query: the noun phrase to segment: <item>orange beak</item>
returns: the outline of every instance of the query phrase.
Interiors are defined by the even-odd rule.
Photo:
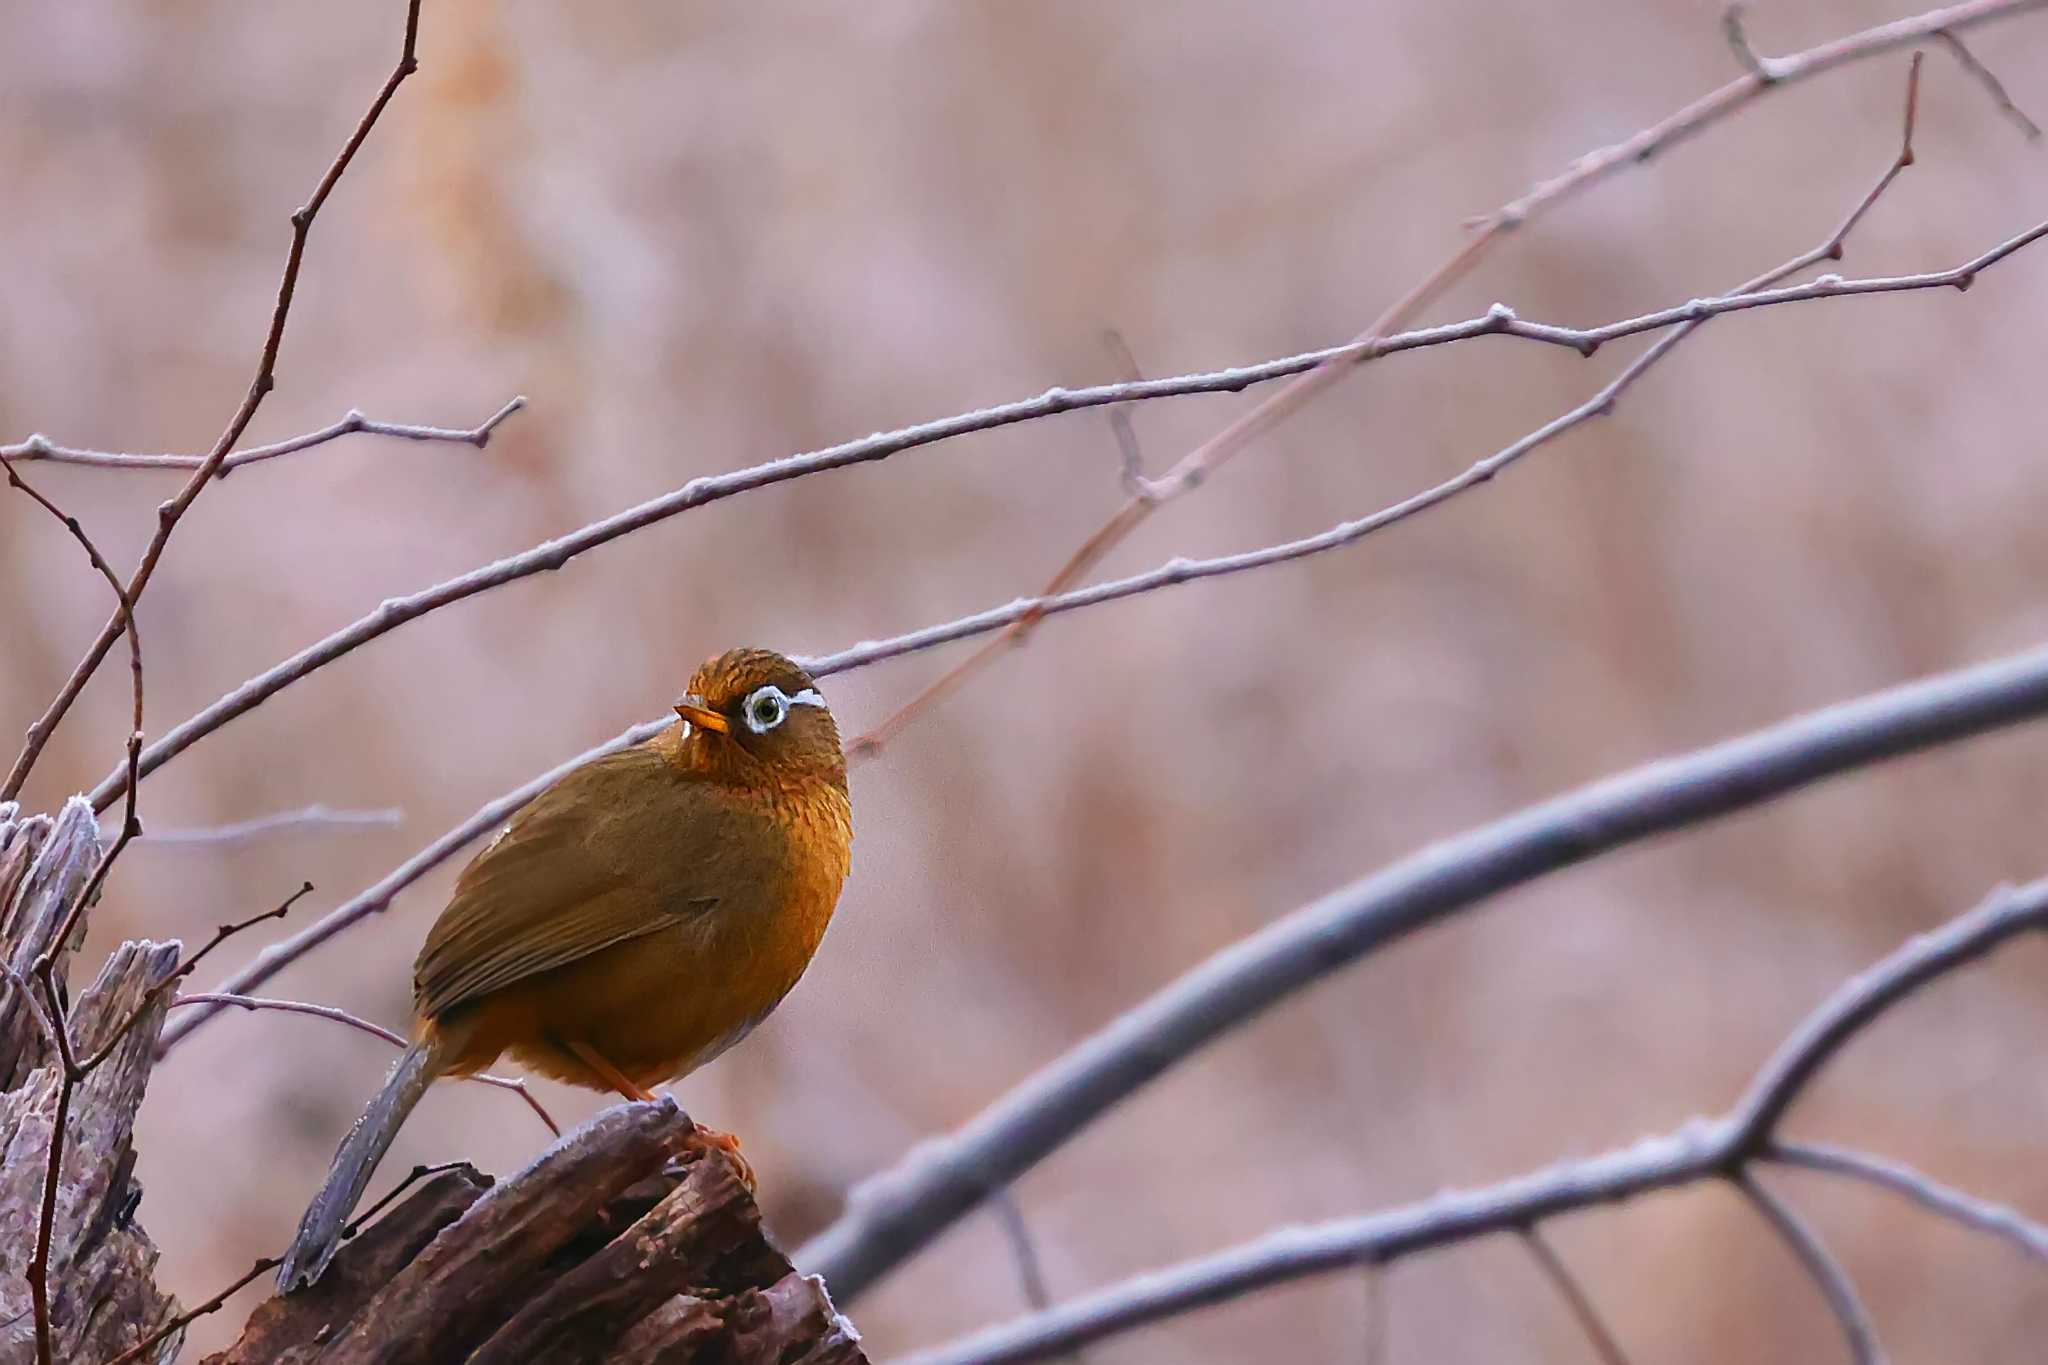
[[[722,714],[704,706],[700,698],[687,696],[673,705],[674,712],[686,722],[705,730],[722,734],[730,734],[730,724]]]

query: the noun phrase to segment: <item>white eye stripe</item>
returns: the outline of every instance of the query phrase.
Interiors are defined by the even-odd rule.
[[[779,687],[771,684],[757,689],[748,696],[742,708],[742,717],[749,730],[756,734],[764,734],[778,727],[787,717],[790,707],[797,705],[809,705],[824,708],[827,703],[815,689],[807,688],[793,696],[783,693]]]

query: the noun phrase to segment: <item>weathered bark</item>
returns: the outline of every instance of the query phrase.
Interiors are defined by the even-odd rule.
[[[527,1362],[778,1362],[859,1363],[857,1335],[833,1310],[817,1282],[798,1276],[761,1230],[758,1208],[726,1158],[687,1145],[695,1127],[670,1100],[614,1107],[565,1137],[524,1171],[479,1195],[474,1187],[430,1183],[343,1247],[318,1287],[259,1308],[241,1342],[206,1365],[253,1365],[257,1360],[335,1365],[396,1365],[458,1361],[487,1365]],[[347,1288],[328,1294],[337,1276]],[[302,1298],[322,1301],[300,1312]],[[421,1229],[440,1227],[422,1242]]]
[[[204,1365],[501,1365],[525,1361],[746,1365],[859,1365],[858,1334],[833,1310],[820,1282],[797,1275],[762,1230],[758,1208],[726,1158],[690,1144],[695,1126],[671,1101],[616,1106],[563,1138],[523,1171],[497,1186],[468,1167],[436,1173],[346,1243],[317,1286],[258,1306],[235,1344]],[[49,1260],[54,1361],[103,1365],[177,1320],[177,1304],[154,1286],[155,1247],[132,1218],[142,1193],[132,1177],[131,1125],[148,1079],[169,992],[151,992],[177,970],[178,944],[124,943],[69,1014],[77,1058],[89,1058],[142,1009],[105,1061],[71,1089]],[[0,982],[0,1365],[32,1365],[36,1342],[26,1273],[33,1257],[62,1072],[39,1013],[17,985],[53,940],[100,856],[91,810],[74,800],[53,820],[0,805],[0,962]],[[182,1323],[138,1359],[168,1365],[182,1344]]]
[[[37,1245],[51,1142],[62,1085],[58,1060],[46,1037],[42,1017],[22,991],[33,962],[50,945],[100,855],[96,825],[88,806],[74,799],[55,819],[18,820],[10,807],[0,813],[0,958],[12,971],[0,989],[0,1239],[0,1362],[11,1365],[36,1359],[35,1328],[28,1274]],[[132,1124],[152,1067],[151,1053],[166,1003],[161,992],[105,1060],[73,1088],[65,1114],[62,1156],[47,1259],[53,1358],[58,1361],[107,1361],[169,1321],[178,1309],[152,1280],[157,1249],[132,1219],[142,1191],[133,1178]],[[178,944],[127,943],[114,953],[68,1015],[76,1054],[85,1059],[104,1047],[178,964]]]

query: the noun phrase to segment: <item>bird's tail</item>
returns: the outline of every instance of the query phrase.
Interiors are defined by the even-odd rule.
[[[341,1143],[325,1181],[304,1214],[295,1237],[278,1268],[277,1283],[284,1294],[311,1285],[319,1279],[338,1248],[344,1224],[360,1199],[375,1168],[391,1144],[402,1123],[440,1071],[438,1040],[431,1036],[412,1043],[395,1064],[382,1087]]]

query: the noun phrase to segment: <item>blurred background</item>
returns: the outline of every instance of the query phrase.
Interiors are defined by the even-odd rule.
[[[788,4],[432,0],[410,83],[317,224],[260,444],[342,414],[467,427],[519,392],[533,400],[486,451],[350,438],[209,488],[176,537],[143,609],[152,734],[373,606],[703,475],[1047,388],[1119,377],[1101,333],[1116,328],[1148,375],[1252,361],[1346,339],[1457,245],[1460,222],[1732,76],[1716,3]],[[2038,248],[1953,291],[1782,308],[1716,321],[1598,423],[1451,506],[1336,555],[1063,617],[855,772],[856,868],[821,959],[768,1026],[677,1091],[690,1110],[745,1137],[773,1228],[792,1247],[836,1215],[846,1190],[1236,937],[1422,844],[1617,768],[2048,636],[2039,396],[2047,255]],[[1902,763],[1551,880],[1366,961],[1193,1059],[1034,1170],[1015,1191],[1058,1297],[1297,1221],[1354,1213],[1601,1149],[1726,1105],[1783,1033],[1849,973],[2007,879],[2047,872],[2048,733],[2024,729]],[[404,811],[397,827],[298,831],[231,846],[138,845],[118,868],[93,934],[198,939],[313,880],[315,896],[217,955],[196,986],[351,895],[500,791],[662,707],[701,658],[739,641],[821,653],[1033,591],[1119,501],[1116,443],[1096,411],[965,439],[720,503],[406,627],[292,688],[144,784],[149,823],[201,827],[318,803]],[[242,396],[275,288],[287,221],[391,64],[403,5],[0,4],[0,434],[127,450],[205,450]],[[1720,290],[1821,240],[1896,151],[1904,52],[1801,84],[1540,218],[1432,311],[1460,318],[1502,299],[1530,317],[1588,325]],[[1412,493],[1585,398],[1642,343],[1598,355],[1492,340],[1396,357],[1360,373],[1117,551],[1105,574],[1302,535]],[[139,1134],[144,1224],[164,1249],[163,1283],[195,1303],[280,1244],[390,1055],[376,1040],[313,1019],[225,1016],[156,1073]],[[1917,1000],[1862,1038],[1793,1117],[1791,1133],[1858,1143],[2048,1216],[2047,947],[2024,944]],[[1810,1283],[1734,1194],[1703,1187],[1562,1220],[1551,1235],[1638,1360],[1800,1359],[1840,1347]],[[1898,1360],[2032,1358],[2048,1325],[2048,1280],[2013,1253],[1856,1186],[1778,1178],[1846,1258]],[[1849,274],[1944,268],[2048,215],[2042,159],[1943,50],[1929,51],[1916,165],[1849,245]],[[1502,1239],[1402,1263],[1387,1284],[1389,1360],[1585,1359],[1587,1347],[1523,1250]],[[0,732],[22,731],[107,615],[106,591],[53,522],[0,498]],[[1107,1361],[1355,1358],[1368,1336],[1363,1279],[1338,1274],[1093,1347]],[[975,1215],[854,1310],[876,1357],[935,1342],[1024,1307],[1001,1225]],[[411,958],[453,878],[452,863],[268,988],[406,1026]],[[509,1171],[547,1140],[516,1096],[449,1084],[409,1122],[385,1172],[454,1157]],[[130,565],[177,476],[40,466],[37,480]],[[128,697],[116,659],[42,758],[31,808],[95,783],[119,759]],[[847,733],[872,725],[959,655],[943,652],[833,678],[826,689]],[[1754,7],[1757,46],[1788,52],[1917,8],[1831,2]],[[2048,117],[2048,19],[2032,16],[1970,35],[2022,104]],[[1156,473],[1257,394],[1155,402],[1133,416]],[[232,1335],[248,1296],[194,1327],[188,1358]],[[607,1101],[541,1083],[565,1122]]]

